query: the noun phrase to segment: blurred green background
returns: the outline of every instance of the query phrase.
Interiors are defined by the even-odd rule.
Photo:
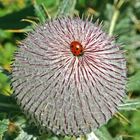
[[[15,102],[10,96],[13,92],[10,86],[11,69],[11,65],[14,53],[17,47],[18,42],[25,38],[25,33],[31,31],[34,26],[38,23],[43,23],[51,17],[55,17],[61,14],[68,15],[78,15],[93,16],[93,20],[96,21],[98,18],[100,22],[103,21],[104,29],[109,35],[115,35],[118,43],[122,44],[122,48],[125,52],[125,56],[127,61],[128,77],[128,82],[126,86],[127,97],[123,105],[119,106],[120,113],[117,113],[109,122],[109,123],[99,129],[95,133],[99,140],[140,140],[140,73],[140,0],[73,0],[0,0],[0,140],[59,140],[63,140],[77,139],[74,137],[67,137],[57,136],[49,132],[46,134],[39,135],[39,131],[33,124],[29,124],[28,120],[24,116]],[[81,137],[81,139],[86,140],[86,137]]]

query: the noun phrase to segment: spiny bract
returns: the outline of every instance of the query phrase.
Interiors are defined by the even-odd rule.
[[[104,32],[98,24],[94,24],[90,21],[81,19],[78,17],[73,18],[67,17],[59,18],[47,22],[43,25],[39,25],[21,44],[15,56],[15,60],[13,64],[12,81],[12,85],[15,91],[13,94],[23,111],[38,125],[44,130],[52,130],[55,134],[70,135],[76,135],[76,136],[88,133],[96,129],[107,122],[117,110],[118,105],[122,102],[125,92],[126,67],[126,63],[124,59],[123,53],[119,46],[115,42],[114,38],[110,37]],[[78,44],[82,51],[82,56],[77,51],[74,56],[74,50],[71,49],[71,44],[75,44],[74,47]]]

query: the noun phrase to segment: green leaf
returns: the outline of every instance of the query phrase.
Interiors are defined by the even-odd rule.
[[[130,77],[127,85],[128,87],[128,91],[140,91],[140,72],[139,70],[136,74]]]
[[[37,140],[37,138],[32,135],[31,135],[27,133],[22,130],[21,132],[20,130],[20,134],[14,139],[17,140]]]
[[[2,119],[4,120],[0,121],[0,140],[2,138],[4,134],[8,129],[9,120],[7,119]]]
[[[50,17],[51,15],[51,17],[56,14],[56,12],[58,8],[60,1],[61,0],[45,0],[47,1],[41,0],[35,0],[34,3],[35,12],[37,16],[38,17],[40,22],[43,23],[45,22],[49,15]]]
[[[40,22],[44,23],[46,19],[46,16],[44,12],[41,8],[40,5],[39,5],[35,2],[34,4],[35,12],[40,21]]]
[[[123,137],[122,136],[118,136],[113,140],[123,140]]]
[[[107,127],[101,127],[101,128],[96,131],[95,132],[96,137],[97,136],[99,140],[113,140],[112,136],[111,136],[106,128]]]
[[[30,23],[24,22],[19,22],[23,19],[25,19],[25,18],[34,16],[34,11],[32,10],[34,10],[32,5],[27,5],[29,6],[25,8],[20,10],[21,11],[16,11],[10,14],[8,14],[2,17],[0,17],[0,28],[3,29],[7,29],[5,30],[10,29],[18,29],[25,28],[25,27],[30,25]]]
[[[136,99],[129,99],[124,102],[126,103],[124,103],[119,106],[119,110],[124,110],[128,111],[132,110],[136,110],[140,108],[140,99],[138,98]]]
[[[63,0],[60,5],[57,13],[57,16],[66,15],[71,15],[73,12],[75,8],[76,2],[76,0]]]

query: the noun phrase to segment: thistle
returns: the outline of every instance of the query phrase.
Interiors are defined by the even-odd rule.
[[[122,102],[125,95],[126,63],[123,54],[123,52],[115,42],[114,38],[107,35],[98,24],[94,24],[90,21],[81,19],[78,17],[73,18],[67,17],[59,18],[47,22],[43,25],[39,25],[21,44],[15,56],[15,60],[13,64],[12,81],[12,85],[14,89],[14,96],[24,112],[38,125],[44,130],[50,130],[57,134],[68,135],[75,135],[77,136],[85,134],[95,130],[99,127],[107,122],[117,111],[117,107]]]

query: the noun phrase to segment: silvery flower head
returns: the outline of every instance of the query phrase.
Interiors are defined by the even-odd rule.
[[[125,95],[126,64],[124,59],[123,52],[120,48],[120,46],[116,44],[114,38],[108,36],[101,28],[98,24],[94,24],[90,21],[81,19],[78,17],[73,18],[69,17],[62,17],[64,18],[59,18],[48,21],[43,25],[38,25],[34,31],[28,34],[28,36],[21,44],[15,56],[15,60],[13,64],[12,81],[12,85],[14,89],[14,96],[24,112],[41,128],[47,131],[48,129],[57,134],[68,135],[75,135],[77,136],[88,133],[95,130],[107,122],[117,111],[118,105],[122,102]]]

